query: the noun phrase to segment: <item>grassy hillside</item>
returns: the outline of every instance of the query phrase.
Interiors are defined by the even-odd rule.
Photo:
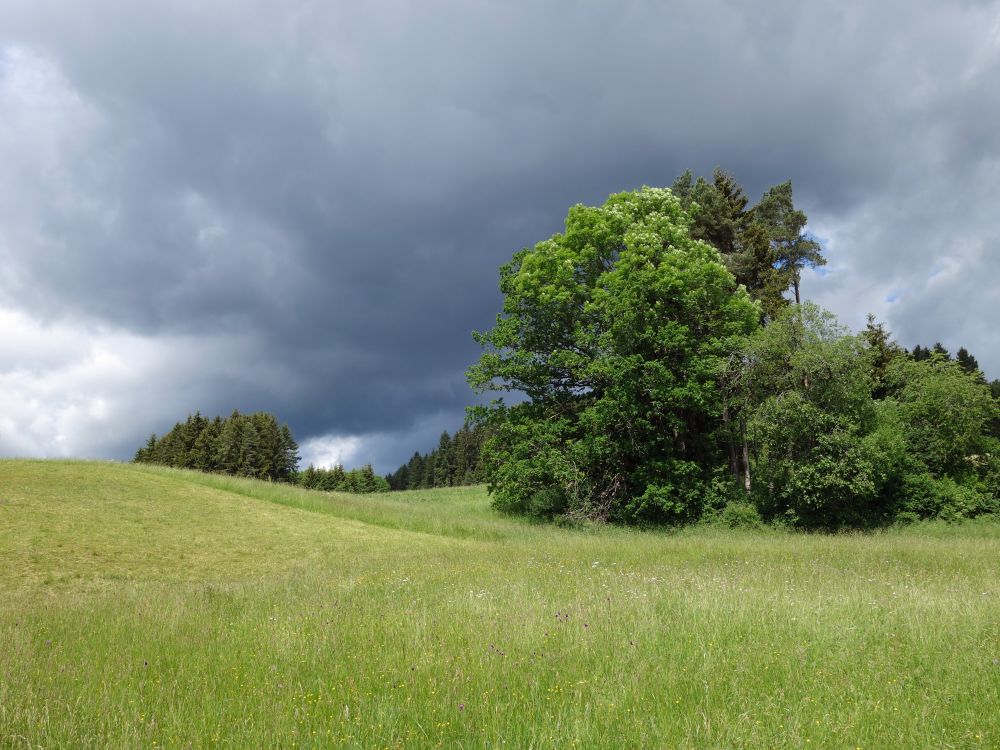
[[[281,486],[146,467],[78,462],[0,461],[0,748],[228,747],[505,748],[631,747],[862,748],[999,747],[1000,733],[1000,526],[985,524],[960,527],[930,526],[875,535],[817,536],[694,530],[671,534],[596,528],[577,530],[536,526],[494,515],[482,488],[403,493],[389,497],[330,496]]]

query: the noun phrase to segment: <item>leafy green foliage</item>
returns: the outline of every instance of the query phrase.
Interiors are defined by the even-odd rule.
[[[941,343],[907,353],[871,315],[862,334],[852,334],[827,313],[799,298],[800,271],[826,263],[816,242],[805,233],[806,214],[794,207],[790,182],[769,189],[755,207],[730,175],[717,169],[712,182],[684,173],[671,191],[649,189],[612,196],[603,207],[572,207],[563,233],[518,252],[500,271],[505,308],[492,331],[474,334],[486,350],[468,378],[478,391],[519,391],[528,399],[508,407],[501,399],[475,413],[492,431],[483,451],[483,465],[496,508],[539,517],[564,516],[632,522],[686,522],[750,504],[764,520],[810,528],[869,527],[906,519],[970,517],[998,511],[1000,476],[1000,412],[974,357],[962,347],[954,362]],[[783,296],[791,285],[798,304],[790,308]],[[437,453],[446,455],[446,435]],[[425,466],[425,477],[440,471]]]
[[[910,452],[921,460],[932,476],[961,479],[975,473],[976,457],[986,453],[988,447],[987,430],[997,411],[996,403],[987,387],[977,375],[977,371],[967,372],[959,362],[932,356],[929,360],[918,361],[899,359],[890,366],[886,378],[896,394],[894,399],[902,418]]]
[[[727,377],[730,411],[746,424],[748,490],[765,517],[807,527],[832,528],[884,524],[896,520],[970,517],[1000,510],[994,468],[997,464],[997,442],[988,434],[997,409],[981,373],[932,349],[915,352],[919,359],[908,356],[871,317],[861,335],[852,335],[828,314],[807,303],[789,311],[752,337],[738,359],[731,360]]]
[[[485,445],[487,476],[497,507],[539,515],[566,514],[600,519],[685,521],[700,516],[706,479],[720,452],[715,432],[722,401],[715,381],[728,355],[755,326],[760,312],[721,262],[717,250],[690,237],[691,218],[669,190],[647,188],[611,196],[602,207],[574,206],[569,212],[565,232],[517,253],[500,271],[505,310],[492,331],[474,334],[486,351],[467,375],[475,390],[522,391],[530,400],[510,407],[500,401],[477,415],[495,431]]]
[[[728,528],[739,529],[754,529],[763,527],[764,523],[761,514],[754,504],[746,500],[728,502],[718,516],[720,524]]]
[[[752,495],[765,516],[808,527],[864,526],[887,510],[878,503],[881,490],[873,446],[863,440],[875,427],[875,411],[871,393],[870,352],[863,337],[851,335],[828,314],[809,303],[788,310],[772,324],[755,332],[739,358],[730,363],[731,400],[746,425]]]

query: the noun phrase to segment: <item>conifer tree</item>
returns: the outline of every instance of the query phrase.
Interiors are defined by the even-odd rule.
[[[768,190],[757,205],[750,207],[747,195],[731,174],[717,167],[711,182],[702,178],[694,179],[690,171],[683,172],[670,189],[693,214],[690,233],[693,238],[706,241],[719,251],[727,268],[761,306],[762,322],[774,320],[788,304],[783,294],[791,285],[797,302],[801,301],[800,294],[801,272],[803,268],[825,265],[819,243],[803,233],[807,216],[793,206],[791,182],[782,183]]]
[[[820,244],[803,232],[807,222],[806,214],[794,207],[791,182],[787,181],[768,190],[754,211],[754,219],[766,227],[775,252],[776,262],[789,276],[793,290],[796,304],[801,304],[800,289],[802,269],[826,265],[826,261],[821,252]]]
[[[869,312],[867,319],[867,324],[862,334],[869,347],[872,358],[871,362],[873,386],[873,397],[877,399],[884,398],[888,393],[888,388],[886,384],[886,374],[890,365],[896,359],[905,355],[902,348],[892,340],[890,334],[882,323],[876,322],[875,316]]]
[[[454,463],[453,446],[449,433],[445,430],[440,437],[435,460],[433,483],[432,486],[437,487],[443,487],[450,486],[452,482],[453,468]]]
[[[154,433],[134,456],[136,462],[154,463],[204,471],[216,471],[278,481],[295,481],[299,458],[298,447],[287,425],[279,427],[276,417],[263,411],[244,416],[235,410],[227,419],[216,416],[210,421],[197,412],[178,423],[160,439]]]
[[[979,364],[975,357],[971,355],[965,347],[960,347],[956,355],[956,360],[965,372],[972,374],[979,372]]]

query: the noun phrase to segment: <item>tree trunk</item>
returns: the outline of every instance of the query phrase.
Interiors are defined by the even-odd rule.
[[[748,447],[746,437],[746,428],[745,421],[741,416],[740,423],[741,447],[743,470],[743,483],[745,492],[749,495],[751,488],[751,478],[749,460]]]
[[[730,428],[730,417],[727,405],[724,405],[722,415],[723,422],[729,456],[729,461],[730,471],[734,480],[738,480],[740,474],[737,454],[734,436],[732,434]]]

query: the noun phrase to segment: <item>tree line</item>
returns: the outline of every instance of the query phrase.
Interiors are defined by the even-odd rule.
[[[236,410],[228,417],[205,418],[198,412],[177,424],[161,437],[152,434],[145,445],[136,452],[133,460],[138,463],[147,463],[277,481],[292,482],[297,481],[298,446],[286,424],[280,425],[274,415],[264,412],[243,414]]]
[[[447,431],[442,433],[437,448],[426,454],[415,452],[409,461],[385,477],[390,487],[393,491],[477,484],[483,482],[485,477],[480,458],[481,449],[485,436],[485,430],[480,426],[462,426],[452,437]]]
[[[1000,511],[1000,434],[997,429],[997,382],[988,385],[973,357],[964,348],[955,360],[942,349],[905,351],[875,319],[858,335],[839,325],[832,315],[802,300],[802,270],[825,264],[819,243],[805,231],[807,216],[794,205],[790,181],[769,189],[754,206],[733,177],[718,169],[711,180],[682,175],[670,190],[649,188],[611,196],[601,207],[572,206],[563,232],[518,252],[499,270],[503,309],[493,330],[473,334],[485,350],[467,376],[476,391],[516,391],[528,398],[510,406],[501,399],[473,411],[478,424],[489,429],[481,464],[496,508],[541,517],[563,516],[635,523],[683,523],[714,516],[813,528],[859,527],[932,517],[965,517]]]
[[[386,492],[389,488],[386,478],[376,475],[370,464],[347,471],[341,464],[328,469],[309,466],[303,471],[298,470],[299,457],[297,444],[288,426],[280,423],[274,415],[264,412],[243,415],[237,409],[228,417],[205,418],[198,412],[177,424],[161,437],[151,435],[146,444],[136,452],[133,460],[138,463],[146,463],[297,484],[310,489],[357,493]]]
[[[452,436],[446,432],[442,434],[437,448],[426,454],[416,452],[410,461],[384,477],[376,474],[371,464],[349,470],[340,464],[327,468],[318,468],[311,464],[302,471],[298,470],[298,446],[288,426],[280,423],[274,415],[264,412],[245,414],[235,411],[228,417],[205,418],[198,412],[177,423],[160,438],[154,433],[136,453],[133,461],[297,484],[313,490],[359,493],[465,485],[483,481],[479,461],[479,455],[484,433],[482,429],[463,427]]]
[[[361,493],[389,492],[390,488],[389,483],[385,477],[380,476],[375,473],[370,463],[358,468],[347,470],[339,464],[329,468],[317,468],[310,464],[307,468],[298,475],[298,484],[310,489],[329,491]]]

